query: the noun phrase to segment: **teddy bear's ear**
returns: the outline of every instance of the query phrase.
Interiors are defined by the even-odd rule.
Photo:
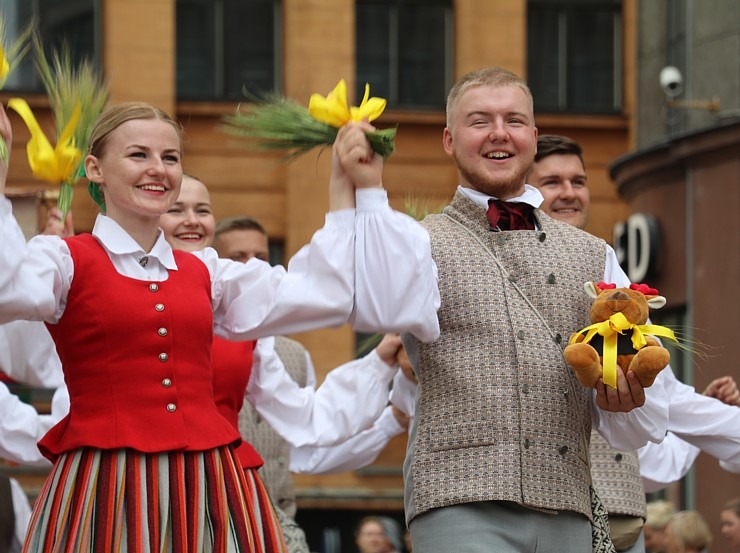
[[[666,305],[666,298],[657,294],[656,296],[646,296],[648,307],[654,309],[659,309]]]
[[[591,299],[595,299],[601,292],[592,281],[584,282],[584,289],[586,293]]]

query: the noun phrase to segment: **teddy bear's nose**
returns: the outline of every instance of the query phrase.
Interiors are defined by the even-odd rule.
[[[624,292],[622,291],[617,291],[612,294],[609,297],[610,300],[615,300],[613,301],[622,300],[629,300],[630,296]]]

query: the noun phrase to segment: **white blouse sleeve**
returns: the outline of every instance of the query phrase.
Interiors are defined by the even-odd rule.
[[[63,240],[55,236],[36,236],[27,243],[12,213],[12,209],[8,198],[0,198],[0,278],[0,324],[20,319],[55,322],[62,313],[73,274],[73,265],[69,250]]]
[[[366,466],[374,462],[393,437],[404,432],[404,427],[399,424],[392,412],[392,408],[387,406],[372,427],[341,443],[330,447],[309,447],[293,448],[291,452],[290,463],[291,472],[310,474],[330,474],[355,470]]]
[[[638,450],[640,472],[646,493],[656,492],[679,480],[687,474],[693,465],[700,451],[699,449],[678,438],[675,434],[668,433],[661,444],[649,443]]]
[[[53,389],[59,387],[64,382],[61,365],[54,343],[46,327],[43,323],[35,321],[15,321],[0,325],[0,368],[15,381],[36,387],[49,388]]]
[[[327,213],[325,226],[314,234],[309,245],[305,246],[291,259],[287,270],[254,259],[245,264],[219,259],[211,248],[197,253],[208,267],[213,279],[214,320],[216,332],[227,339],[248,339],[293,333],[324,327],[338,326],[350,322],[359,330],[371,332],[411,331],[424,341],[435,340],[439,333],[436,311],[439,305],[435,265],[432,260],[428,234],[416,221],[389,208],[384,190],[357,192],[357,209]]]
[[[52,399],[51,414],[45,415],[39,414],[34,407],[21,401],[18,397],[10,392],[5,384],[0,383],[0,457],[25,465],[38,466],[49,466],[49,461],[42,456],[37,446],[37,442],[58,422],[69,412],[69,397],[65,385],[56,390]]]
[[[300,387],[288,374],[274,350],[274,338],[260,339],[254,351],[253,366],[246,396],[260,415],[278,434],[295,447],[310,445],[317,446],[329,446],[341,442],[371,426],[387,404],[389,385],[396,371],[379,358],[374,351],[363,358],[349,362],[331,371],[317,390],[309,387]]]
[[[667,385],[671,399],[668,430],[687,442],[729,465],[740,465],[740,407],[725,404],[717,399],[697,393],[694,388],[679,381],[671,371],[667,376]]]

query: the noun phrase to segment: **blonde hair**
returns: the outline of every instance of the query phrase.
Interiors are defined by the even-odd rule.
[[[687,547],[700,551],[707,548],[712,540],[711,532],[702,516],[696,511],[681,511],[671,517],[667,531],[671,534],[681,551],[685,551]]]
[[[453,86],[448,95],[446,108],[447,120],[447,125],[450,126],[450,118],[455,106],[462,95],[470,89],[482,86],[502,87],[507,86],[516,86],[524,91],[533,109],[533,97],[529,88],[525,81],[512,72],[499,67],[490,67],[470,72],[461,77]]]
[[[124,123],[134,120],[149,120],[156,119],[171,124],[176,131],[182,144],[182,127],[161,109],[144,102],[129,102],[116,105],[107,110],[99,117],[92,130],[90,139],[89,154],[98,157],[102,156],[111,133]]]
[[[646,519],[645,526],[659,530],[665,528],[665,527],[671,518],[676,512],[675,506],[671,502],[663,500],[658,500],[647,503],[646,508]]]
[[[730,510],[734,512],[736,516],[740,517],[740,497],[738,497],[728,501],[722,508],[723,511]]]

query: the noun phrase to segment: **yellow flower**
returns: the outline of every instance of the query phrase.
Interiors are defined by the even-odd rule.
[[[8,101],[8,107],[16,111],[25,122],[31,134],[31,138],[27,145],[27,153],[30,166],[34,176],[39,179],[52,184],[59,184],[71,181],[82,155],[81,151],[75,147],[74,138],[74,133],[80,117],[81,107],[78,102],[73,113],[63,130],[54,149],[51,145],[25,100],[18,98],[14,98]]]
[[[359,107],[349,107],[347,103],[347,90],[345,81],[342,79],[331,93],[325,97],[315,93],[310,97],[309,112],[314,119],[324,122],[334,127],[340,127],[351,121],[358,122],[366,119],[371,122],[382,114],[386,105],[386,99],[375,97],[369,98],[369,84],[365,84],[365,92],[363,100]]]

